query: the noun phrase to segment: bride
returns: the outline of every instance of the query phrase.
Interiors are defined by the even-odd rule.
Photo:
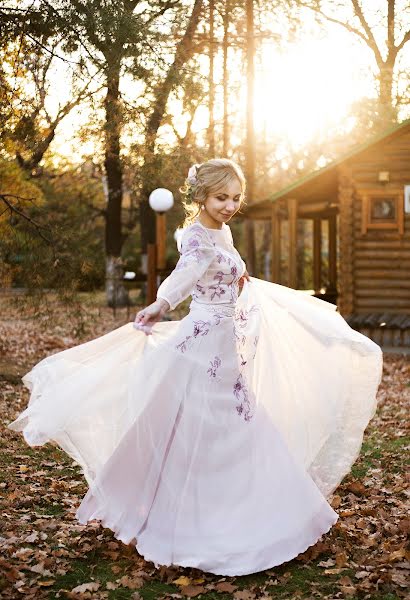
[[[228,223],[242,206],[246,184],[241,168],[229,159],[213,159],[191,168],[184,188],[186,219],[177,244],[181,255],[174,270],[160,285],[155,302],[139,311],[134,321],[96,339],[45,358],[22,378],[31,393],[28,407],[7,427],[22,432],[27,443],[35,447],[53,440],[81,466],[89,487],[75,515],[82,524],[95,518],[156,565],[179,565],[227,576],[251,574],[289,561],[318,541],[340,518],[328,500],[358,457],[365,429],[376,410],[376,394],[382,374],[382,351],[376,343],[350,328],[333,305],[290,288],[248,276],[246,265],[235,247]],[[180,320],[160,321],[164,314],[190,296],[189,313]]]

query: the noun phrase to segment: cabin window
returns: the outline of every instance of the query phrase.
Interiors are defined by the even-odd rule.
[[[369,231],[376,230],[396,230],[400,235],[404,233],[404,199],[402,190],[392,191],[378,189],[372,190],[358,191],[362,201],[362,222],[361,233],[366,235]]]

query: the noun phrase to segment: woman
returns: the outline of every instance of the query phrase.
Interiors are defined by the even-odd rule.
[[[349,327],[333,305],[286,287],[248,276],[246,266],[234,246],[228,222],[240,208],[246,190],[242,170],[229,159],[216,159],[191,167],[185,188],[187,217],[178,244],[181,255],[175,269],[160,285],[155,302],[138,312],[134,321],[104,336],[44,359],[22,379],[32,392],[28,408],[8,427],[22,431],[29,445],[38,445],[52,439],[80,464],[90,487],[75,515],[82,524],[97,518],[125,543],[133,543],[140,554],[158,565],[190,566],[220,575],[243,575],[263,570],[290,560],[314,544],[339,518],[327,500],[359,455],[364,430],[376,409],[376,394],[382,372],[382,353],[378,345]],[[189,314],[179,321],[160,322],[162,316],[191,294]]]

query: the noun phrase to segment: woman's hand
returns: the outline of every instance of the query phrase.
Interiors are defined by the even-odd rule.
[[[170,308],[169,303],[165,300],[159,297],[157,300],[143,309],[139,311],[136,315],[134,322],[134,327],[139,330],[141,330],[149,336],[152,332],[152,328],[155,323],[159,321]]]
[[[250,276],[246,269],[244,273],[238,281],[238,284],[240,288],[242,288],[244,284],[245,279],[250,282]]]

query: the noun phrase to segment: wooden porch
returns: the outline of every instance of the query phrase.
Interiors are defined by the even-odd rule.
[[[314,295],[334,303],[337,301],[338,278],[338,222],[339,218],[338,189],[338,174],[336,169],[330,172],[324,181],[319,182],[315,179],[298,182],[298,186],[290,186],[277,194],[267,201],[249,206],[245,213],[244,217],[257,221],[269,221],[271,225],[271,270],[270,277],[271,281],[297,289],[299,288],[298,275],[298,250],[302,241],[298,237],[300,220],[310,222],[312,234],[312,285]],[[328,265],[325,273],[322,256],[323,238],[324,227],[327,232],[328,246]],[[285,281],[282,266],[284,255],[287,254],[287,276]],[[287,236],[283,235],[285,224],[287,228]]]

